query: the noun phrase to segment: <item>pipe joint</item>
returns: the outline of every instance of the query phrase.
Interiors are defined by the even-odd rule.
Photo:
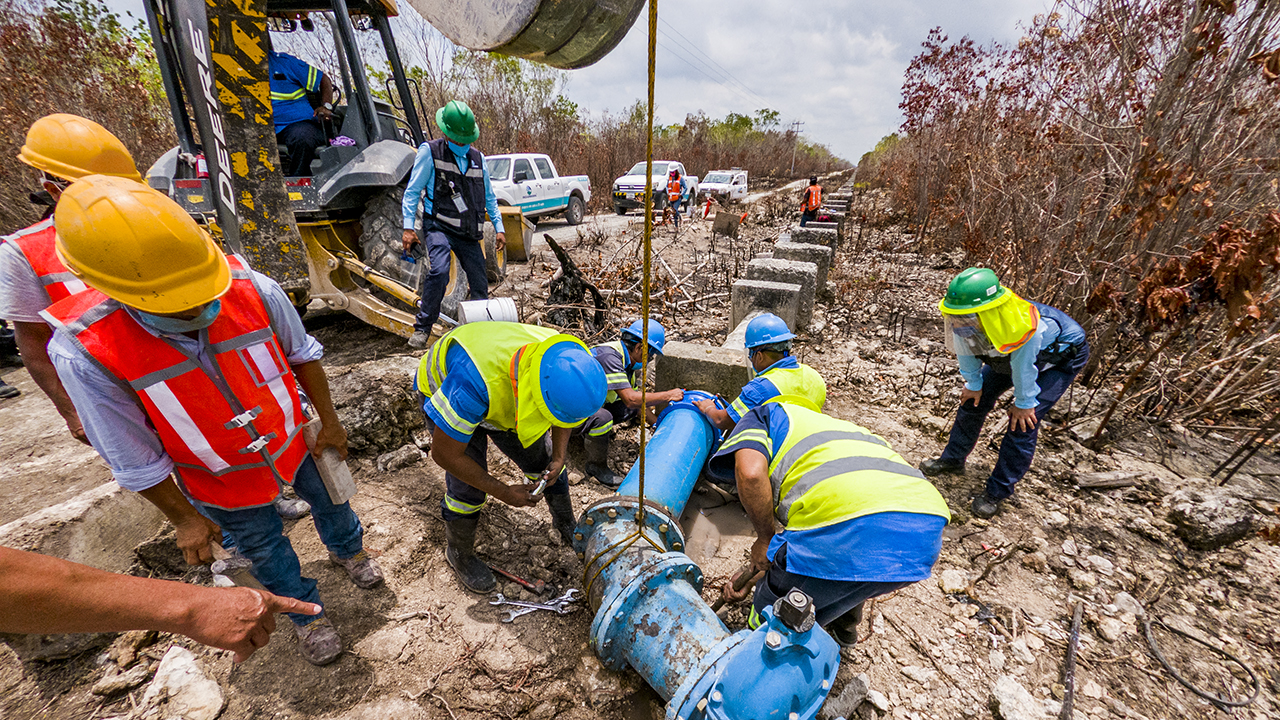
[[[638,499],[632,496],[611,496],[596,502],[583,512],[575,529],[573,548],[576,552],[585,552],[593,534],[610,525],[628,525],[632,530],[638,521],[640,505]],[[644,517],[645,525],[645,535],[655,541],[665,551],[683,551],[685,538],[680,524],[665,507],[646,501]]]

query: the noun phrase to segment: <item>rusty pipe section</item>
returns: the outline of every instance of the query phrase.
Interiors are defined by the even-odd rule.
[[[598,501],[584,512],[576,528],[574,545],[586,569],[588,601],[596,612],[590,631],[591,648],[611,670],[634,669],[668,703],[667,717],[687,720],[765,718],[803,720],[815,716],[830,689],[839,663],[838,645],[814,623],[812,609],[803,593],[794,592],[763,613],[765,623],[755,630],[730,631],[701,598],[704,578],[701,569],[683,552],[684,540],[678,516],[719,437],[693,402],[706,394],[687,392],[684,401],[672,404],[660,417],[655,434],[646,447],[646,508],[642,516],[632,471],[618,495]]]

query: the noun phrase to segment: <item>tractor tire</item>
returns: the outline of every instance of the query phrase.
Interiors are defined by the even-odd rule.
[[[402,209],[403,187],[395,186],[369,200],[361,219],[360,247],[364,262],[375,270],[393,279],[400,280],[399,264],[403,249]],[[456,319],[459,302],[468,298],[468,285],[457,259],[451,253],[450,258],[449,280],[440,310],[450,317]],[[378,289],[370,287],[370,292],[376,297],[394,307],[412,313],[419,311],[416,305],[409,305]],[[429,262],[421,248],[417,248],[418,262]],[[413,290],[421,297],[422,289],[421,284]],[[425,240],[419,232],[420,240]]]
[[[581,198],[576,195],[572,195],[569,199],[564,215],[566,220],[569,225],[577,225],[583,222],[585,214],[585,206]]]
[[[496,251],[496,232],[491,224],[485,223],[483,227],[483,247],[486,269],[486,276],[490,285],[501,282],[505,278],[506,270],[506,256],[505,249],[501,252]]]

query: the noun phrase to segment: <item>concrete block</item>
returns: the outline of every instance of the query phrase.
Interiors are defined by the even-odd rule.
[[[791,242],[783,239],[790,235],[782,235],[774,248],[773,257],[777,259],[813,263],[817,269],[815,288],[818,292],[822,292],[826,286],[833,255],[831,248],[821,245]]]
[[[154,536],[166,523],[164,515],[139,494],[122,489],[113,481],[83,493],[67,501],[28,515],[0,527],[0,545],[39,553],[118,573],[127,572],[134,561],[134,548]],[[2,638],[24,660],[51,660],[69,657],[109,641],[110,634],[75,634],[71,635],[6,635]]]
[[[807,327],[812,318],[814,299],[816,291],[817,264],[809,262],[788,260],[769,258],[771,259],[754,259],[748,262],[745,277],[749,280],[762,280],[800,285],[801,290],[797,312],[797,325],[802,328]]]
[[[732,330],[728,334],[721,347],[732,349],[739,352],[745,350],[745,336],[747,327],[752,319],[763,312],[753,312],[746,317]]]
[[[782,318],[793,331],[798,327],[797,323],[802,289],[799,284],[757,280],[739,279],[732,285],[731,298],[732,312],[730,326],[735,327],[745,318],[755,311],[770,312]]]
[[[696,344],[670,341],[665,345],[663,354],[658,358],[655,375],[655,388],[660,391],[678,387],[693,390],[699,390],[722,395],[731,399],[736,397],[743,387],[753,376],[746,366],[740,350]]]
[[[837,251],[839,243],[839,235],[836,230],[824,229],[815,229],[795,227],[790,230],[790,242],[822,245],[830,248],[833,254]]]
[[[842,245],[845,239],[844,227],[845,223],[833,221],[831,222],[824,222],[814,221],[806,224],[806,229],[833,230],[837,231],[837,246]]]

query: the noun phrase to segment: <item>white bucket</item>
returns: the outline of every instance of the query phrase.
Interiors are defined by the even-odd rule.
[[[467,301],[459,303],[459,324],[465,324],[473,322],[488,321],[519,322],[516,304],[512,298],[503,297],[485,300]]]

